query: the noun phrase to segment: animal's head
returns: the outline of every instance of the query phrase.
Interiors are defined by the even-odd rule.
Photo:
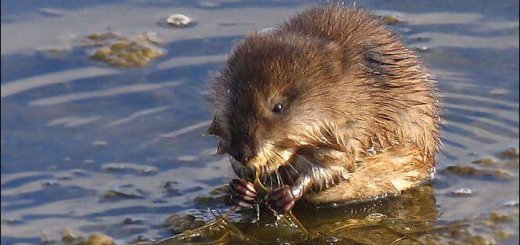
[[[223,70],[217,75],[210,85],[210,100],[214,106],[215,116],[208,133],[221,137],[219,152],[231,155],[234,159],[251,168],[271,172],[290,160],[304,147],[316,147],[324,142],[332,141],[334,125],[330,123],[348,118],[348,109],[337,110],[352,98],[348,89],[340,89],[335,85],[345,78],[345,65],[338,47],[334,43],[305,39],[298,36],[287,36],[281,37],[270,35],[252,35],[236,47]]]

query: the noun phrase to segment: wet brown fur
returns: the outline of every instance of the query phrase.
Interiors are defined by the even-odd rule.
[[[210,97],[215,113],[214,120],[209,131],[221,138],[220,151],[224,154],[234,147],[246,145],[255,151],[257,156],[245,164],[250,168],[258,169],[266,173],[274,172],[291,162],[305,161],[317,166],[325,172],[319,176],[310,175],[310,181],[305,187],[304,199],[315,204],[345,201],[365,200],[386,194],[399,194],[402,190],[415,186],[431,177],[435,167],[435,155],[439,146],[439,106],[436,96],[434,82],[415,54],[409,49],[375,15],[357,8],[332,5],[308,9],[293,17],[270,33],[248,35],[234,50],[223,69],[210,84]],[[275,103],[283,103],[285,107],[281,114],[273,114],[272,109]]]

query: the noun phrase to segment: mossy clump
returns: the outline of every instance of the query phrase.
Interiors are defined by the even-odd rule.
[[[199,219],[192,215],[188,214],[187,215],[173,214],[168,217],[164,222],[164,226],[166,226],[172,233],[177,234],[181,233],[188,230],[192,230],[200,227],[206,224],[203,220]]]
[[[112,237],[102,234],[93,234],[89,236],[89,237],[85,239],[84,237],[75,235],[69,230],[64,228],[62,238],[62,242],[67,245],[115,245],[115,243]]]
[[[383,16],[380,16],[381,21],[385,24],[388,25],[393,25],[398,24],[402,22],[397,16],[391,15],[387,15]]]
[[[89,57],[93,60],[102,62],[120,68],[140,68],[145,67],[150,64],[150,62],[165,55],[166,52],[162,49],[156,46],[156,42],[154,41],[146,35],[142,35],[130,38],[122,37],[110,32],[106,33],[93,34],[86,36],[86,40],[85,45],[91,45],[97,47]]]
[[[461,177],[476,178],[480,178],[498,181],[508,181],[513,179],[515,177],[510,173],[501,169],[488,169],[478,168],[471,166],[466,166],[457,165],[453,166],[450,166],[441,171],[446,174],[453,174]]]
[[[504,159],[518,159],[519,157],[519,149],[515,147],[511,147],[499,153],[498,152],[498,156]]]
[[[487,157],[483,158],[472,161],[472,163],[481,165],[490,166],[491,166],[497,163],[497,160],[491,157]]]

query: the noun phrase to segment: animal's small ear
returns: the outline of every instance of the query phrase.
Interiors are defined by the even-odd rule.
[[[207,135],[221,136],[221,131],[219,125],[217,121],[217,116],[215,115],[209,127],[206,132],[206,136]]]

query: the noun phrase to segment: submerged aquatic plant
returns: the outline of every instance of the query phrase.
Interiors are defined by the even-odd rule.
[[[253,183],[259,193],[256,207],[256,212],[250,209],[242,210],[235,206],[223,215],[216,211],[211,212],[215,218],[202,227],[190,230],[170,238],[153,243],[162,245],[179,244],[225,244],[248,243],[259,244],[285,243],[300,243],[322,244],[326,243],[357,244],[495,244],[510,238],[515,234],[519,215],[518,204],[516,200],[506,202],[495,212],[454,220],[444,220],[440,219],[436,197],[441,198],[465,198],[436,194],[433,183],[405,191],[399,197],[390,197],[369,202],[328,207],[310,208],[300,205],[288,213],[279,215],[259,206],[265,206],[265,197],[272,189],[281,185],[284,181],[277,181],[276,173],[269,175],[261,175],[267,171],[257,170],[251,173],[239,172],[239,177],[246,178]],[[518,161],[517,150],[508,150],[509,155],[502,157],[506,153],[499,153],[498,162],[486,170],[518,168],[518,164],[507,168],[508,161]],[[445,179],[456,178],[467,175],[467,171],[455,174],[449,166],[446,170],[440,171],[436,183],[441,182]],[[469,172],[479,174],[477,180],[502,182],[506,181],[498,178],[481,178],[480,172]],[[218,196],[217,201],[230,200]],[[222,188],[217,188],[218,194],[223,194]],[[447,193],[453,190],[440,190]]]

